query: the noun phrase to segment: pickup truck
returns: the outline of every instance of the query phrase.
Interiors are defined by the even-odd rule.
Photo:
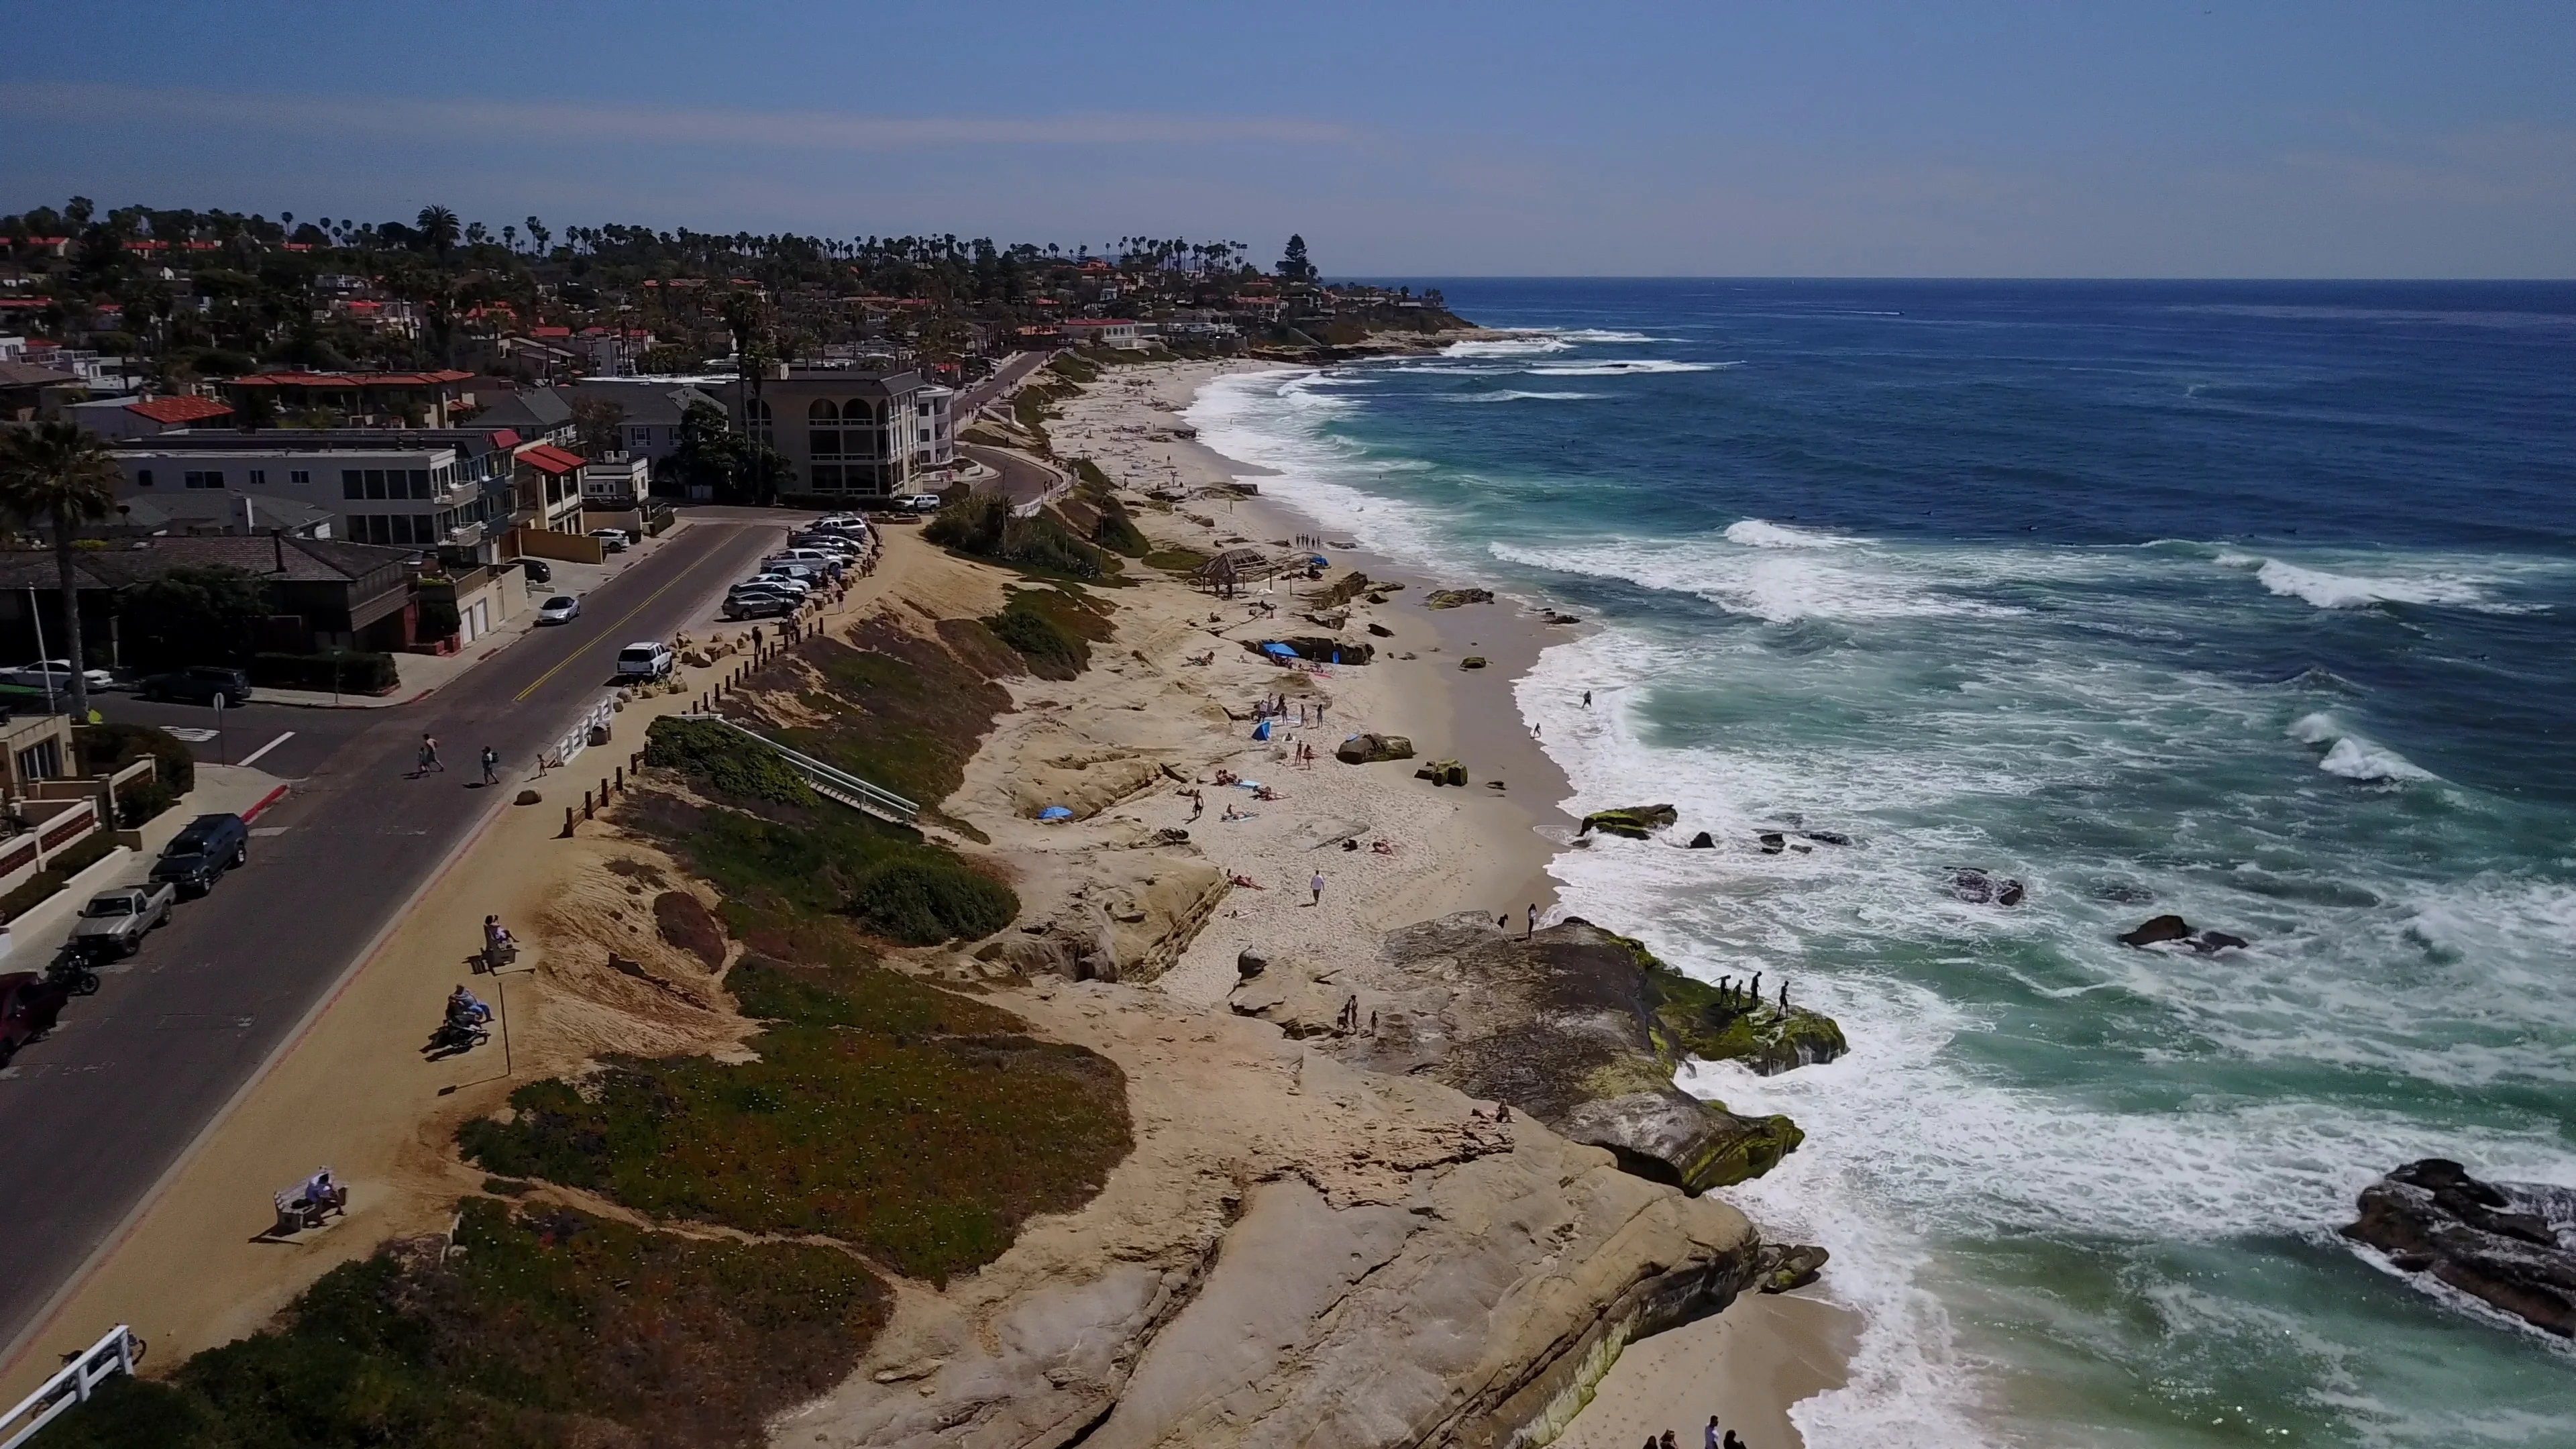
[[[177,893],[175,885],[156,883],[150,885],[120,888],[97,895],[82,908],[70,942],[77,950],[128,957],[139,948],[147,932],[170,918]]]

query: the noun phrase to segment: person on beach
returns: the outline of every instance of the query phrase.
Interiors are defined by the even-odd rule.
[[[1703,1449],[1722,1449],[1719,1416],[1712,1414],[1709,1419],[1704,1434]]]
[[[1525,939],[1529,939],[1534,937],[1538,915],[1538,907],[1532,902],[1527,908],[1527,926],[1525,932]]]
[[[1318,869],[1311,877],[1310,886],[1312,897],[1310,905],[1319,906],[1322,892],[1325,886],[1325,879]]]
[[[480,761],[482,769],[483,783],[488,786],[498,783],[497,772],[499,757],[495,749],[488,744],[481,750]]]
[[[1724,1434],[1721,1449],[1748,1449],[1733,1429],[1728,1429]]]
[[[1676,1436],[1674,1431],[1669,1428],[1662,1433],[1659,1440],[1660,1449],[1676,1449]]]
[[[1588,710],[1592,705],[1593,695],[1591,690],[1585,690],[1582,699],[1583,708]],[[1712,1418],[1712,1427],[1714,1427],[1715,1420]]]

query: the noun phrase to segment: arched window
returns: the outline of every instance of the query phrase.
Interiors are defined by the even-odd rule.
[[[842,452],[843,437],[838,427],[840,413],[831,400],[815,399],[808,406],[809,438],[809,458],[837,458]]]
[[[831,422],[837,420],[839,414],[830,400],[818,399],[810,403],[808,411],[809,422]]]

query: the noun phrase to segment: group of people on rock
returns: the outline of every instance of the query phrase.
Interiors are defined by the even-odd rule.
[[[1745,1444],[1732,1429],[1722,1429],[1718,1415],[1711,1415],[1704,1432],[1703,1449],[1746,1449]],[[1675,1432],[1667,1428],[1660,1436],[1647,1438],[1643,1449],[1678,1449]]]
[[[1747,984],[1731,976],[1723,976],[1717,986],[1721,1004],[1740,1010],[1750,1011],[1762,1005],[1761,981],[1762,973],[1756,972]],[[1784,1014],[1789,1010],[1788,988],[1785,978],[1780,984],[1777,996],[1777,1009]]]

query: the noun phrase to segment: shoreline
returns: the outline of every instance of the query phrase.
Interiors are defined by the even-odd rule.
[[[1371,620],[1395,630],[1376,662],[1340,675],[1368,674],[1365,725],[1413,738],[1419,759],[1457,758],[1470,769],[1469,788],[1434,792],[1463,806],[1426,844],[1444,864],[1420,885],[1369,901],[1361,923],[1378,932],[1455,911],[1487,908],[1519,925],[1533,902],[1543,923],[1564,914],[1551,864],[1574,843],[1578,821],[1560,804],[1574,793],[1569,778],[1529,731],[1516,690],[1548,645],[1580,637],[1579,626],[1552,625],[1499,590],[1493,601],[1432,612],[1421,605],[1428,589],[1468,586],[1344,539],[1276,494],[1257,493],[1210,512],[1209,542],[1240,536],[1257,548],[1300,534],[1323,539],[1331,578],[1350,568],[1405,587],[1373,610],[1353,601],[1352,627]],[[1790,1412],[1796,1402],[1847,1383],[1860,1322],[1857,1312],[1822,1296],[1748,1294],[1720,1314],[1635,1344],[1622,1355],[1555,1442],[1581,1449],[1608,1449],[1667,1428],[1690,1439],[1713,1411],[1764,1447],[1804,1444]],[[1230,375],[1310,369],[1271,363],[1165,363],[1112,371],[1067,402],[1049,432],[1061,457],[1088,457],[1113,479],[1167,478],[1190,490],[1279,475],[1182,436],[1182,413],[1208,384]],[[1233,954],[1253,941],[1247,922],[1221,915],[1158,983],[1173,995],[1219,1007],[1234,983]],[[1488,658],[1489,667],[1469,672],[1456,663],[1470,653]],[[1510,788],[1491,791],[1483,781],[1498,777]],[[1280,633],[1294,614],[1283,602]]]

